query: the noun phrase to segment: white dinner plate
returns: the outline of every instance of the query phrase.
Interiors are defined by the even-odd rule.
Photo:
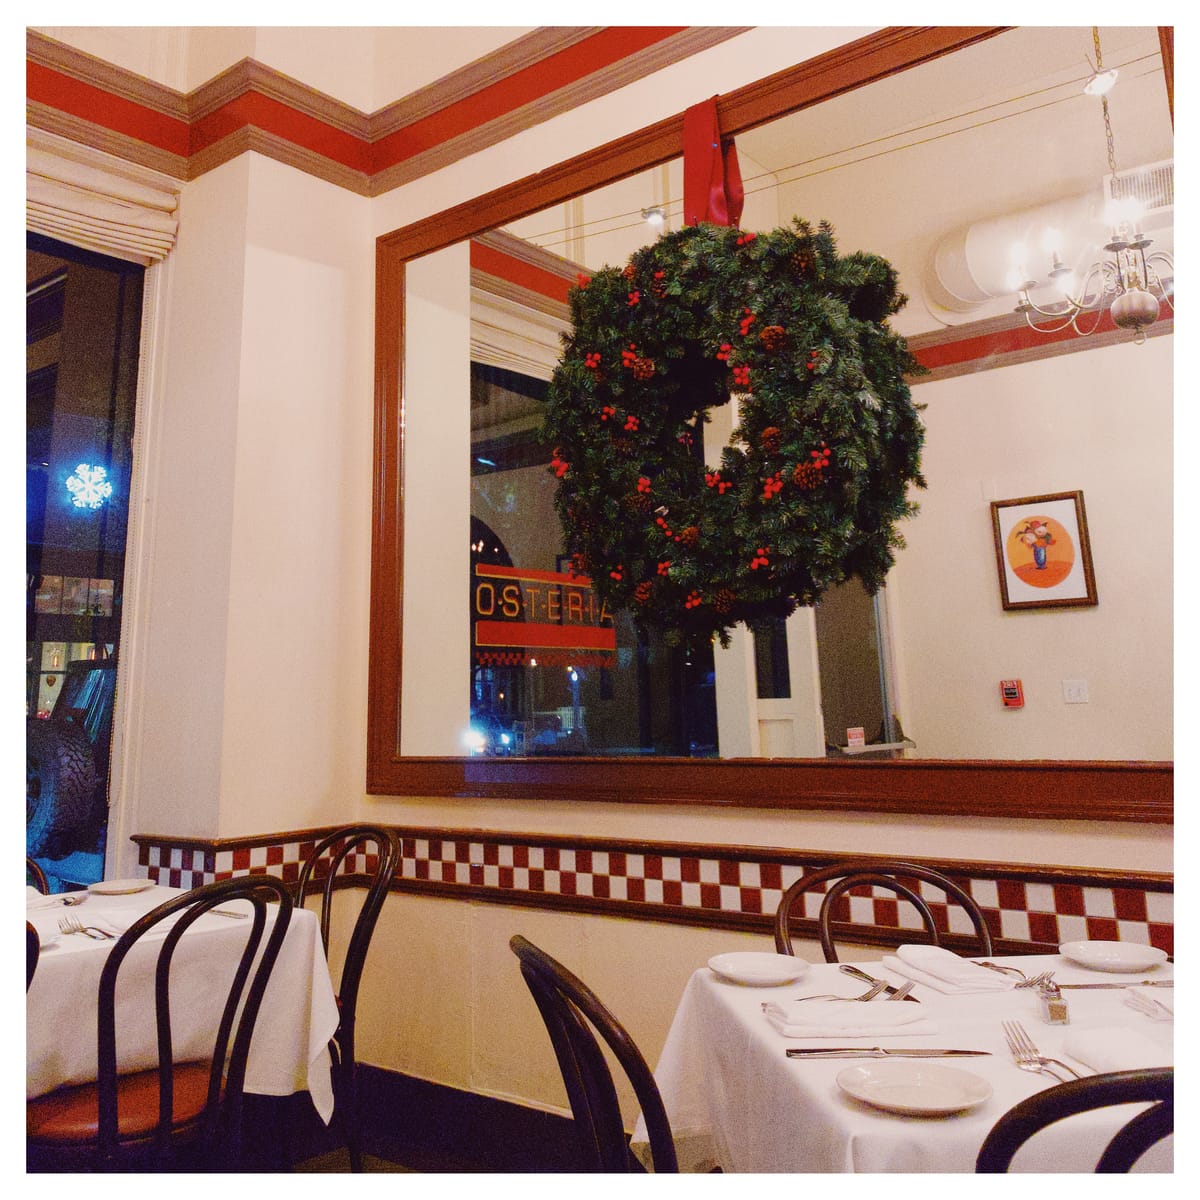
[[[99,895],[119,895],[130,894],[143,891],[155,886],[154,880],[146,878],[132,878],[119,880],[105,880],[89,885],[89,892]]]
[[[1157,965],[1168,958],[1166,952],[1158,948],[1143,944],[1112,941],[1076,941],[1062,944],[1059,948],[1061,954],[1073,962],[1097,970],[1112,972],[1133,972],[1142,971]]]
[[[776,986],[792,982],[801,978],[807,973],[809,965],[805,960],[792,956],[763,952],[731,952],[713,956],[707,964],[716,974],[727,981],[754,986]]]
[[[986,1080],[970,1072],[937,1064],[909,1061],[885,1061],[846,1069],[837,1075],[837,1084],[851,1096],[876,1108],[907,1115],[947,1115],[971,1109],[983,1103],[992,1095],[992,1087]]]

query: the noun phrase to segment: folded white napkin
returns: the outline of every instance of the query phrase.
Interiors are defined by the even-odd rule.
[[[1098,1072],[1172,1066],[1172,1055],[1155,1041],[1139,1031],[1125,1027],[1100,1027],[1074,1030],[1063,1040],[1063,1053]]]
[[[903,976],[947,994],[959,994],[1010,990],[1014,985],[1014,980],[964,959],[941,947],[921,944],[905,944],[897,948],[896,956],[886,956],[882,961],[888,968]]]
[[[62,906],[62,897],[58,895],[44,895],[35,888],[27,885],[27,910],[36,910]]]
[[[790,1038],[859,1037],[880,1035],[903,1036],[937,1032],[938,1026],[922,1014],[920,1006],[902,1002],[861,1002],[849,1000],[814,1000],[799,1002],[763,1002],[763,1011],[768,1021],[783,1035]]]

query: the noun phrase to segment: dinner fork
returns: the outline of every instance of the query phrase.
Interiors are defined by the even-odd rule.
[[[1022,1025],[1016,1021],[1007,1021],[1001,1023],[1016,1065],[1022,1069],[1047,1074],[1061,1082],[1066,1081],[1049,1069],[1050,1064],[1059,1067],[1078,1080],[1084,1077],[1066,1064],[1058,1060],[1041,1055]]]
[[[988,961],[977,961],[975,964],[1000,973],[1016,975],[1022,981],[1015,984],[1015,988],[1023,989],[1035,987],[1053,977],[1054,971],[1043,971],[1031,977],[1018,968],[998,964]]]
[[[866,992],[859,996],[851,997],[829,994],[822,994],[795,998],[799,1001],[823,999],[831,1000],[870,1001],[882,993],[888,986],[886,981],[876,981]]]
[[[60,931],[66,934],[83,934],[95,940],[109,940],[112,935],[94,927],[85,927],[76,918],[63,918],[58,921]]]

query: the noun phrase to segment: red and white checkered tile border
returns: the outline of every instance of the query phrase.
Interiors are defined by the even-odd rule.
[[[807,870],[853,856],[781,851],[764,853],[675,846],[620,848],[612,842],[566,846],[513,835],[397,829],[403,850],[393,887],[398,890],[613,913],[656,920],[768,929],[784,890]],[[983,910],[993,934],[1011,950],[1085,939],[1118,940],[1154,944],[1173,954],[1173,884],[1156,875],[1115,877],[1113,872],[1015,866],[1010,864],[962,863],[939,867],[966,888]],[[291,839],[285,834],[228,847],[171,844],[168,839],[137,837],[141,864],[158,883],[186,887],[250,872],[264,872],[292,881],[326,829]],[[835,918],[859,926],[874,939],[899,939],[907,929],[921,927],[916,912],[889,893],[866,889],[843,896]],[[940,891],[922,881],[917,885],[943,932],[970,934],[970,923],[959,907],[946,904]],[[351,854],[343,867],[348,875],[367,871],[366,855]],[[822,896],[806,894],[804,916],[815,919]],[[920,860],[938,869],[936,860]]]

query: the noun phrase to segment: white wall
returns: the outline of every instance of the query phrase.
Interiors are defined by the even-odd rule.
[[[888,584],[899,664],[900,718],[920,757],[1173,759],[1173,473],[1172,469],[1173,337],[1159,337],[1140,347],[1129,343],[921,385],[913,393],[926,408],[927,441],[923,461],[930,488],[916,495],[922,512],[902,528],[908,543]],[[1084,495],[1099,603],[1096,607],[1004,611],[1001,606],[989,502],[1080,489]],[[1007,711],[999,703],[999,680],[1022,678],[1026,707]],[[1061,684],[1065,678],[1088,681],[1089,703],[1065,704]]]
[[[136,601],[143,618],[133,652],[139,670],[129,685],[139,730],[127,751],[138,758],[128,801],[137,813],[135,831],[226,836],[317,824],[347,810],[363,788],[371,511],[373,254],[364,199],[255,155],[246,155],[185,186],[180,204],[181,234],[171,260],[163,393],[149,398],[158,431],[146,488],[147,580]],[[132,849],[116,847],[128,868]]]

